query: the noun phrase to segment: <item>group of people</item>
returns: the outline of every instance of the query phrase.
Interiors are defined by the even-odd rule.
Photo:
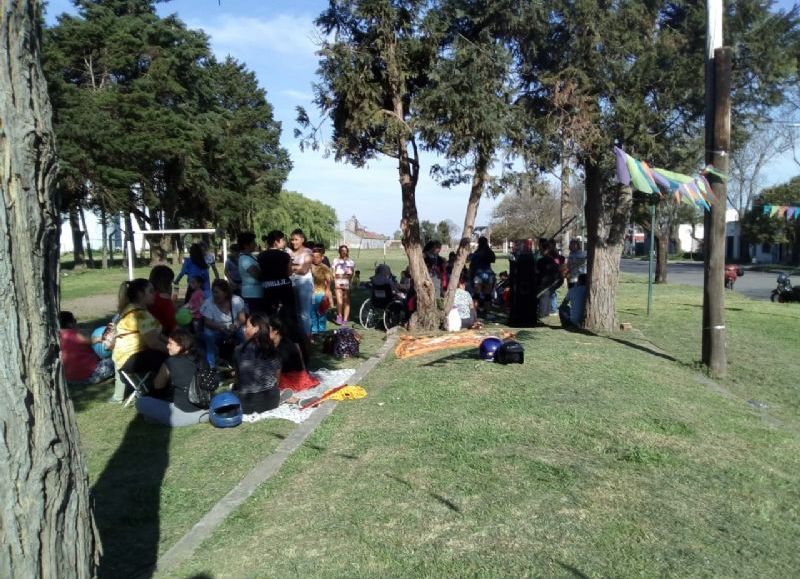
[[[112,324],[113,344],[110,358],[100,359],[92,347],[103,339],[98,335],[89,338],[78,331],[74,314],[61,312],[62,363],[69,383],[95,383],[116,376],[112,402],[121,403],[132,386],[126,376],[153,376],[150,395],[137,399],[137,410],[150,420],[174,426],[198,423],[206,412],[190,403],[188,396],[189,387],[200,367],[235,371],[234,391],[239,395],[244,413],[263,412],[291,399],[295,393],[319,384],[307,371],[308,351],[305,338],[311,335],[312,301],[316,302],[318,313],[323,311],[319,293],[332,304],[334,286],[342,324],[349,315],[349,284],[355,268],[345,245],[340,250],[340,256],[331,267],[323,264],[324,248],[308,248],[294,239],[304,239],[300,230],[293,232],[292,252],[283,252],[284,235],[276,230],[266,237],[270,248],[254,256],[254,235],[242,234],[235,269],[226,262],[225,279],[220,278],[200,243],[192,245],[177,277],[168,265],[156,265],[148,277],[125,282],[120,286],[117,314]],[[187,292],[178,300],[178,280],[188,277]],[[189,321],[180,319],[183,308],[189,311]],[[316,320],[315,329],[324,331],[324,325]],[[216,277],[212,283],[208,270]]]
[[[511,318],[514,325],[528,325],[548,315],[558,315],[564,327],[578,327],[582,324],[584,311],[587,257],[580,240],[572,239],[569,243],[569,252],[566,258],[560,253],[554,241],[546,238],[540,238],[535,252],[532,240],[524,240],[516,244],[510,256],[510,301],[512,305]],[[568,291],[564,300],[559,306],[558,299],[558,290],[566,280]]]
[[[350,290],[356,265],[349,255],[349,249],[345,244],[338,247],[338,257],[331,263],[325,255],[325,244],[307,242],[302,230],[295,228],[288,241],[283,232],[274,230],[264,237],[266,248],[257,253],[256,235],[250,231],[241,233],[225,268],[226,274],[232,278],[250,311],[281,316],[288,326],[297,325],[304,339],[310,340],[327,329],[327,311],[336,304],[336,324],[347,325],[350,317]]]

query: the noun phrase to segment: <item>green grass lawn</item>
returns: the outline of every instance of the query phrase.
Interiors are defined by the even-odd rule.
[[[106,403],[113,390],[111,381],[99,385],[70,388],[70,394],[76,411],[82,447],[88,465],[95,519],[103,545],[104,552],[98,576],[112,578],[138,576],[185,533],[252,468],[277,448],[278,444],[294,429],[294,424],[284,420],[268,420],[232,429],[216,429],[207,424],[173,429],[143,422],[134,409]],[[385,335],[377,330],[363,333],[359,358],[337,360],[321,353],[319,344],[315,347],[312,367],[335,369],[356,367],[376,351],[384,341]]]
[[[800,567],[797,545],[800,540],[800,404],[797,391],[800,306],[753,301],[733,293],[726,294],[729,377],[713,382],[699,369],[702,289],[682,286],[656,286],[653,316],[645,316],[646,285],[642,279],[623,275],[618,306],[620,320],[632,323],[635,330],[606,337],[562,331],[550,317],[546,326],[518,332],[526,351],[526,364],[506,367],[479,362],[472,351],[447,351],[401,361],[391,356],[363,381],[369,398],[341,404],[279,473],[234,513],[173,577],[233,577],[628,576],[632,575],[789,577]],[[106,551],[101,576],[128,576],[168,548],[294,428],[292,424],[272,420],[231,430],[216,430],[205,425],[171,431],[133,418],[135,412],[102,403],[111,391],[106,386],[72,391],[93,487],[95,511]],[[380,332],[363,332],[362,357],[376,350],[384,339]],[[338,367],[342,364],[317,355],[315,366]],[[364,279],[365,264],[383,257],[362,255],[358,262]]]
[[[519,332],[527,353],[525,365],[505,367],[478,362],[472,352],[452,351],[401,361],[391,357],[362,383],[371,394],[365,400],[341,404],[298,453],[205,543],[192,560],[169,576],[253,577],[608,576],[792,576],[798,568],[800,444],[796,389],[799,309],[727,295],[730,379],[714,383],[699,372],[701,293],[697,288],[657,286],[654,316],[645,317],[645,284],[628,277],[620,288],[620,316],[637,330],[608,337],[566,332],[552,325]],[[748,399],[768,404],[767,411],[754,409]]]

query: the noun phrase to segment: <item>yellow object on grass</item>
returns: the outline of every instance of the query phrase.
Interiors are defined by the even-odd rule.
[[[329,396],[326,399],[338,401],[353,400],[363,398],[367,396],[367,392],[364,388],[357,385],[347,385]]]

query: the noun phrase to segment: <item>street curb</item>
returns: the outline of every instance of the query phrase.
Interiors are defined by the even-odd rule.
[[[151,568],[139,577],[151,577],[154,572],[167,573],[191,557],[194,552],[230,514],[248,499],[260,484],[272,478],[284,463],[304,442],[333,410],[338,404],[334,401],[327,401],[318,408],[309,419],[302,423],[289,434],[273,452],[247,473],[241,481],[208,511],[189,531],[158,559],[155,569]],[[398,340],[398,334],[390,331],[385,342],[377,352],[358,367],[349,382],[356,384],[364,378],[392,349]]]

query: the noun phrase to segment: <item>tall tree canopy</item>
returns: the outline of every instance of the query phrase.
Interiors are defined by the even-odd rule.
[[[628,152],[654,164],[692,172],[703,157],[702,134],[705,7],[698,4],[664,1],[589,2],[578,0],[558,0],[544,4],[532,1],[522,3],[517,27],[513,29],[518,49],[521,85],[521,101],[529,112],[530,123],[521,144],[532,153],[531,166],[548,167],[564,154],[573,155],[585,176],[589,274],[585,326],[590,329],[612,330],[616,327],[615,296],[622,245],[631,206],[631,193],[613,184],[613,145],[623,146]],[[739,118],[763,113],[765,107],[779,103],[784,85],[792,79],[797,65],[797,12],[771,12],[772,2],[740,0],[726,3],[726,40],[738,48],[735,64],[734,109]],[[771,39],[766,41],[768,27]]]
[[[336,242],[339,236],[337,229],[337,218],[335,209],[321,202],[309,199],[296,192],[284,191],[268,206],[261,207],[256,213],[254,219],[255,230],[264,234],[273,229],[281,230],[287,235],[296,228],[302,229],[307,240],[323,243],[327,247]]]
[[[402,201],[401,231],[418,297],[415,323],[428,329],[439,325],[444,317],[436,305],[433,286],[423,262],[419,219],[416,204],[416,188],[421,168],[420,147],[437,151],[448,161],[434,173],[446,185],[471,182],[463,231],[465,238],[471,234],[478,203],[484,191],[495,153],[507,128],[508,106],[508,59],[502,44],[496,43],[493,23],[498,14],[487,4],[464,1],[381,0],[333,0],[316,21],[326,39],[322,44],[315,103],[333,128],[329,147],[336,159],[362,166],[380,154],[397,159]],[[318,147],[322,138],[305,110],[299,110],[298,121],[307,131],[305,143]],[[454,274],[458,274],[466,257],[468,244],[462,244]]]
[[[280,124],[273,120],[272,109],[252,72],[231,58],[218,63],[210,53],[206,35],[189,29],[174,15],[161,18],[155,12],[155,2],[144,0],[77,0],[78,15],[60,15],[57,25],[46,31],[47,65],[63,168],[58,183],[65,209],[80,205],[108,212],[132,212],[142,225],[151,228],[215,224],[233,233],[252,226],[255,209],[279,193],[291,167],[288,154],[279,144]]]

